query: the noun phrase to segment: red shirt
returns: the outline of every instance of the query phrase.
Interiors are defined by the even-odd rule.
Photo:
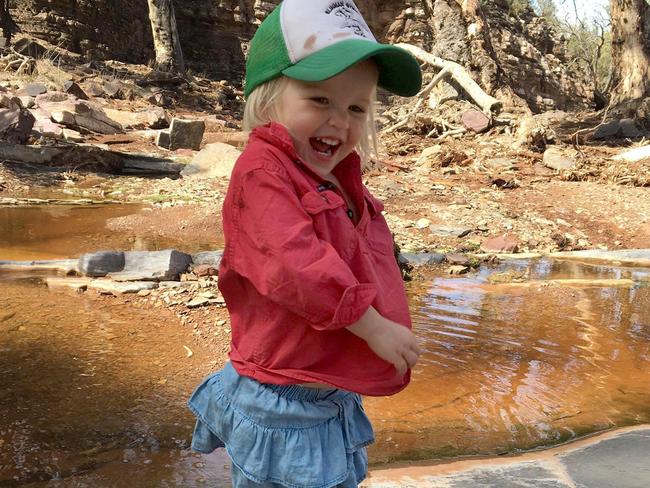
[[[377,396],[394,394],[404,388],[410,380],[410,370],[403,378],[397,377],[394,367],[373,353],[365,342],[345,328],[358,320],[372,304],[382,316],[411,328],[406,294],[394,255],[392,237],[382,214],[383,205],[362,184],[359,156],[353,153],[340,162],[333,172],[355,203],[360,213],[358,223],[350,219],[345,201],[338,189],[314,172],[301,161],[285,128],[277,123],[254,129],[243,153],[235,165],[223,208],[225,247],[218,282],[231,316],[232,332],[230,359],[237,372],[263,383],[286,384],[318,382],[367,395]]]

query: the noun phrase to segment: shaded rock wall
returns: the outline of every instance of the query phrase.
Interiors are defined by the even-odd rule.
[[[143,0],[136,1],[116,0],[16,0],[15,18],[24,32],[76,53],[81,54],[89,60],[115,59],[120,61],[136,63],[148,63],[154,55],[147,3]],[[188,66],[196,72],[236,82],[240,81],[244,70],[246,44],[263,18],[278,4],[279,0],[185,0],[175,2],[176,17],[183,51]],[[381,34],[384,26],[403,6],[404,2],[400,0],[382,2],[380,8],[371,0],[358,0],[358,4],[377,35]]]
[[[79,54],[89,59],[114,59],[127,62],[148,63],[154,56],[147,6],[145,0],[16,0],[15,17],[23,31]],[[540,19],[529,14],[520,20],[509,16],[502,0],[485,0],[481,2],[488,21],[496,60],[505,82],[536,112],[551,109],[568,109],[581,108],[591,103],[592,89],[580,81],[580,75],[569,71],[564,66],[564,42]],[[196,73],[240,83],[243,77],[247,44],[262,19],[278,4],[280,0],[184,0],[174,2],[182,47],[188,67]],[[464,64],[481,83],[485,62],[475,60],[467,42],[468,30],[458,4],[448,0],[388,0],[384,1],[356,0],[377,38],[394,42],[408,42],[421,46],[438,56]]]

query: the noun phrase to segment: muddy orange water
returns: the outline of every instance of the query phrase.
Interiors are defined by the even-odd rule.
[[[188,253],[207,249],[207,245],[184,242],[182,235],[176,240],[162,238],[158,236],[139,236],[111,231],[106,228],[106,222],[110,219],[136,213],[142,207],[135,205],[118,205],[70,206],[66,205],[46,206],[37,205],[29,207],[0,207],[0,261],[7,260],[51,259],[75,257],[82,253],[106,249],[127,250],[156,250],[172,248],[181,249]]]
[[[510,452],[551,445],[591,432],[650,421],[650,270],[537,260],[512,262],[465,277],[432,277],[408,286],[416,332],[425,352],[414,372],[411,387],[391,398],[366,398],[365,405],[375,427],[378,442],[369,449],[372,463],[403,459],[421,459]],[[0,487],[228,487],[228,462],[221,449],[209,456],[191,453],[188,448],[193,421],[184,401],[201,378],[217,367],[214,351],[199,341],[169,310],[136,308],[107,297],[48,292],[38,279],[5,274],[0,276]],[[633,285],[621,287],[514,286],[488,283],[488,274],[507,269],[524,275],[527,282],[561,278],[629,278]],[[13,253],[14,259],[36,259],[65,256],[51,254],[54,241],[71,257],[90,250],[84,239],[66,239],[64,232],[57,239],[29,240],[28,250],[18,249],[27,239],[0,240],[2,253]],[[90,219],[88,225],[102,235],[101,225]],[[110,235],[118,241],[129,236]],[[188,358],[185,345],[194,352]]]

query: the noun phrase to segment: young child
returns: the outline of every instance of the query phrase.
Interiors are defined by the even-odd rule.
[[[246,148],[234,167],[223,208],[223,224],[226,244],[219,274],[219,287],[227,303],[232,325],[230,363],[200,384],[188,402],[197,419],[191,447],[204,453],[225,446],[232,461],[233,487],[354,488],[367,476],[366,446],[374,441],[372,429],[362,407],[360,395],[389,396],[405,388],[420,351],[411,329],[407,300],[393,250],[393,240],[381,212],[384,206],[362,185],[360,152],[365,155],[374,134],[373,107],[377,85],[403,96],[415,95],[422,85],[418,62],[402,49],[377,43],[353,1],[286,0],[261,24],[250,45],[245,88],[247,100],[243,125],[252,132]]]

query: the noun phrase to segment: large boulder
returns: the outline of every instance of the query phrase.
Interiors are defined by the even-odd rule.
[[[229,144],[219,143],[213,143],[205,146],[181,172],[182,177],[214,178],[217,177],[229,178],[236,161],[242,152]]]

